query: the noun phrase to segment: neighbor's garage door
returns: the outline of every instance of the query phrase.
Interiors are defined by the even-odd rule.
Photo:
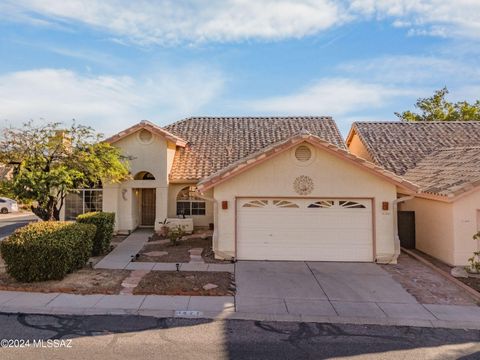
[[[311,199],[254,198],[250,199],[237,199],[237,259],[242,260],[298,260],[321,261],[373,261],[372,205],[370,199]]]

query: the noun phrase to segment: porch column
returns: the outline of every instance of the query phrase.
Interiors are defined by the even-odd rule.
[[[161,226],[160,222],[163,222],[166,217],[167,219],[168,205],[168,187],[157,187],[156,190],[156,206],[155,219],[155,223],[154,227],[156,231],[160,230]]]

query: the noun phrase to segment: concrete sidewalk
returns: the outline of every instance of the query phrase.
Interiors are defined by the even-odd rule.
[[[171,271],[176,271],[176,263],[148,262],[143,262],[131,261],[134,256],[143,248],[152,234],[152,230],[143,229],[135,231],[124,240],[111,252],[95,265],[94,268],[103,269],[115,269],[138,270]],[[179,263],[179,269],[183,271],[203,271],[234,272],[234,264],[213,264],[192,262],[193,263]]]
[[[0,312],[9,313],[54,314],[87,315],[102,315],[124,314],[160,317],[200,318],[217,319],[237,319],[267,321],[282,321],[336,323],[389,325],[427,327],[450,328],[480,329],[480,307],[474,306],[434,305],[419,305],[430,316],[423,316],[415,317],[411,315],[409,306],[418,304],[403,304],[399,307],[394,303],[389,303],[390,310],[382,306],[383,310],[387,310],[383,315],[376,311],[363,312],[366,304],[353,302],[347,306],[351,309],[363,309],[357,313],[349,312],[338,312],[339,307],[333,305],[337,311],[331,312],[320,312],[314,309],[324,309],[323,305],[316,302],[315,307],[305,308],[312,310],[301,314],[243,311],[235,307],[235,297],[195,296],[126,295],[83,295],[52,293],[33,293],[6,291],[0,291]]]

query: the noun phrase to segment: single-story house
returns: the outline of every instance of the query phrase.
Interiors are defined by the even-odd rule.
[[[480,122],[355,122],[352,127],[346,141],[349,151],[419,186],[419,193],[413,198],[407,198],[399,204],[400,215],[406,215],[398,218],[411,222],[414,231],[416,248],[451,265],[466,265],[473,252],[480,250],[480,244],[471,238],[480,228]],[[400,198],[410,194],[398,191]]]
[[[397,194],[414,195],[419,187],[392,171],[348,151],[335,123],[330,117],[242,117],[221,118],[187,118],[162,128],[145,120],[107,139],[129,157],[132,179],[119,184],[103,184],[103,189],[88,189],[67,197],[64,217],[71,218],[81,211],[100,209],[115,212],[117,216],[116,227],[117,232],[129,232],[140,226],[151,226],[158,230],[164,220],[187,217],[197,227],[214,227],[213,248],[217,257],[245,260],[301,260],[324,261],[395,262],[399,252],[399,244],[396,240],[396,212]]]

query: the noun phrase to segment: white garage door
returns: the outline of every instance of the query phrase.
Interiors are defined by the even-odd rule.
[[[237,259],[242,260],[298,260],[321,261],[373,261],[372,205],[369,199],[292,199],[251,198],[253,199],[239,199],[237,203]]]

